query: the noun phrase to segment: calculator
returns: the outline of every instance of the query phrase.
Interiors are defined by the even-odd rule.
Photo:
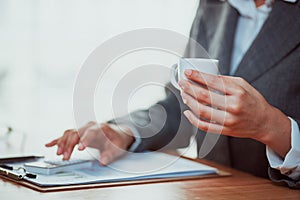
[[[24,166],[26,170],[27,171],[32,173],[48,175],[64,172],[72,171],[85,168],[91,167],[93,163],[93,160],[77,159],[74,159],[70,160],[44,160],[33,162],[25,163]]]

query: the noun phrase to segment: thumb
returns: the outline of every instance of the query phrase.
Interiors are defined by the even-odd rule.
[[[109,164],[113,161],[113,157],[110,151],[108,150],[103,150],[102,152],[101,150],[100,157],[100,161],[101,165],[105,166]]]
[[[78,150],[81,151],[83,151],[86,147],[84,143],[80,141],[78,146]]]
[[[107,147],[102,150],[101,149],[100,156],[100,164],[104,166],[109,164],[116,160],[126,153],[126,151],[117,147],[112,144],[111,145],[107,145]]]

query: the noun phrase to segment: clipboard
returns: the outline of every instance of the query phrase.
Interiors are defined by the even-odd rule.
[[[43,185],[39,185],[29,181],[25,179],[15,179],[5,175],[1,174],[0,177],[2,179],[5,181],[11,182],[18,185],[21,185],[39,192],[53,192],[71,190],[87,189],[107,187],[124,186],[130,185],[145,184],[164,182],[184,181],[191,180],[207,178],[219,177],[230,176],[231,174],[227,172],[219,170],[215,170],[216,173],[212,173],[197,175],[191,175],[173,176],[163,177],[155,176],[147,178],[133,179],[115,181],[99,182],[95,182],[70,185],[71,184],[61,185],[49,185],[51,186]],[[184,157],[180,157],[181,161],[187,162],[185,161],[196,163],[201,163],[197,160],[193,160]],[[163,156],[167,155],[167,157],[172,155],[164,154]],[[157,157],[157,155],[163,153],[155,153]]]

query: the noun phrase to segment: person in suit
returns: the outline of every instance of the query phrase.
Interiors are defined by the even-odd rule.
[[[46,146],[58,146],[57,155],[63,154],[64,159],[69,159],[75,145],[79,144],[78,149],[82,150],[88,147],[98,148],[101,153],[100,162],[105,165],[124,155],[125,149],[138,152],[187,146],[194,126],[198,128],[198,132],[196,136],[199,156],[206,137],[214,137],[214,133],[221,134],[217,142],[205,158],[261,177],[267,177],[276,182],[285,182],[289,187],[300,188],[300,134],[299,130],[300,118],[300,33],[300,2],[295,0],[258,1],[232,0],[225,1],[213,0],[201,0],[191,31],[191,37],[202,45],[210,56],[219,60],[221,76],[210,75],[192,70],[185,71],[185,75],[191,80],[208,87],[202,87],[190,81],[180,81],[181,93],[171,86],[166,89],[167,97],[147,110],[140,110],[122,118],[101,124],[90,122],[78,130],[67,130],[62,137],[49,142]],[[165,111],[167,113],[166,122],[155,126],[162,127],[158,132],[153,126],[146,126],[154,119],[161,119]],[[199,57],[198,53],[190,43],[186,51],[186,57]],[[211,92],[206,88],[213,88],[215,92]]]

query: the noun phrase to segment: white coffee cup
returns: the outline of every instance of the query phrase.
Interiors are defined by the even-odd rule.
[[[178,81],[183,80],[181,79],[187,80],[186,75],[185,77],[184,72],[187,68],[188,69],[196,70],[205,73],[215,75],[219,75],[218,64],[219,61],[215,59],[197,58],[181,58],[178,63],[173,65],[171,71],[170,76],[170,80],[173,86],[178,89],[180,90],[180,88],[178,84]]]

